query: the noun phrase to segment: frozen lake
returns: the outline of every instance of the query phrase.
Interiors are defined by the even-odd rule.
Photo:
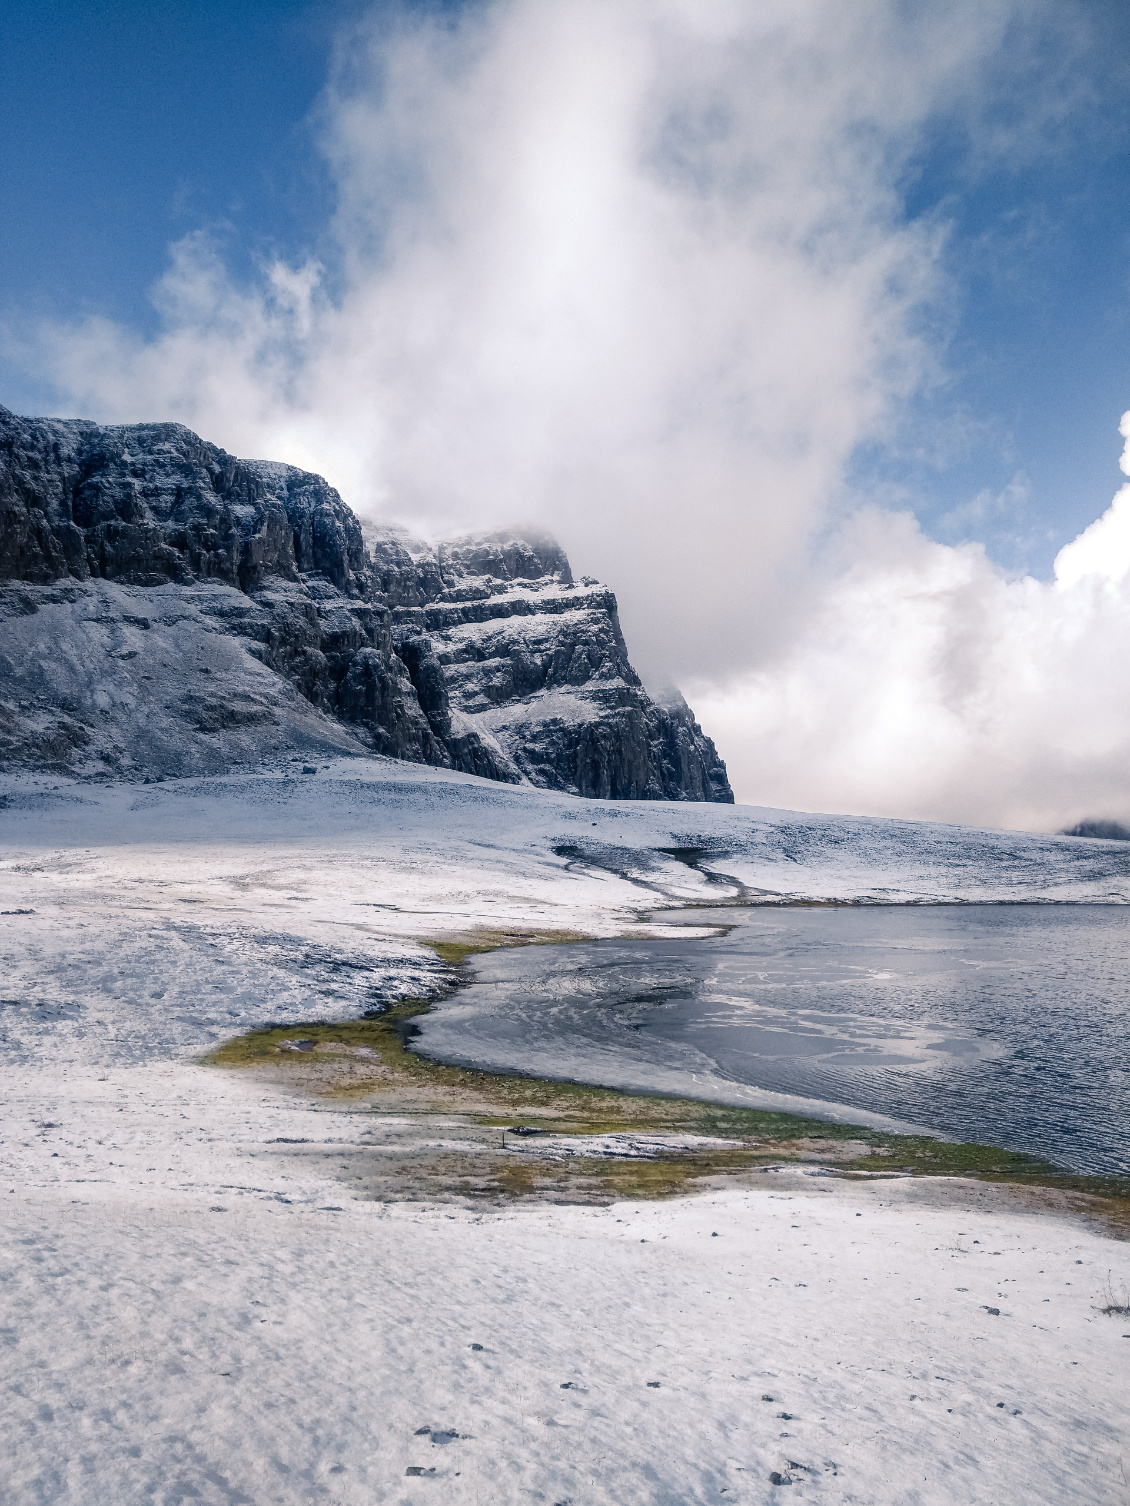
[[[1067,1168],[1090,1173],[1130,1173],[1130,990],[1127,979],[1130,909],[1121,905],[985,905],[733,909],[715,913],[733,929],[709,939],[606,941],[495,952],[473,960],[473,983],[423,1021],[418,1049],[441,1059],[638,1089],[652,1088],[739,1103],[818,1112],[828,1117],[918,1125],[945,1135],[1039,1153]],[[701,926],[707,917],[701,909],[685,912],[686,923]]]

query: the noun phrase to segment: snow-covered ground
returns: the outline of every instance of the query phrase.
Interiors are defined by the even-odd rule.
[[[214,1041],[257,1023],[354,1016],[383,998],[438,987],[444,969],[420,940],[475,932],[656,933],[656,905],[737,893],[660,848],[702,848],[702,862],[754,889],[807,898],[1128,900],[1130,853],[1118,844],[697,805],[596,803],[378,760],[141,787],[10,776],[0,786],[0,1026],[5,1090],[0,1124],[5,1422],[0,1497],[5,1503],[354,1502],[759,1502],[786,1498],[867,1503],[1125,1501],[1130,1493],[1125,1387],[1130,1321],[1099,1311],[1130,1282],[1129,1247],[1060,1214],[1034,1212],[976,1184],[896,1180],[859,1184],[796,1170],[665,1204],[483,1209],[357,1200],[348,1189],[353,1158],[394,1148],[399,1125],[350,1101],[316,1101],[193,1060]]]

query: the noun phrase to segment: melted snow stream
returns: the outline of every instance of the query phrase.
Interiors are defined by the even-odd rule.
[[[946,905],[725,910],[719,916],[734,928],[716,938],[612,941],[500,951],[474,959],[471,984],[425,1019],[417,1047],[436,1059],[641,1090],[673,1092],[734,1103],[815,1111],[827,1118],[920,1125],[943,1135],[1038,1153],[1076,1172],[1130,1173],[1130,1012],[1125,974],[1130,912],[1124,905]],[[687,924],[703,925],[700,909],[685,913]]]

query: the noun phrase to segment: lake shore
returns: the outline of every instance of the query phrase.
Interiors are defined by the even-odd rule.
[[[863,1502],[1124,1500],[1126,1320],[1130,1249],[1078,1191],[941,1176],[874,1176],[880,1139],[826,1127],[748,1145],[735,1122],[681,1120],[674,1099],[634,1126],[589,1094],[568,1122],[554,1101],[443,1098],[436,1076],[374,1108],[384,1057],[372,1036],[347,1037],[366,1007],[447,988],[459,949],[489,936],[657,934],[655,907],[716,898],[700,874],[662,855],[728,820],[750,850],[777,829],[765,814],[584,802],[376,761],[311,782],[275,773],[151,789],[12,780],[3,786],[4,1097],[0,1105],[8,1493],[15,1503],[204,1502],[414,1502],[437,1485],[454,1501],[638,1502],[767,1501],[788,1481],[791,1500]],[[887,891],[921,899],[988,883],[943,831],[897,868],[876,822],[858,877],[813,865],[804,880],[811,894],[858,893],[884,862]],[[1123,883],[1114,858],[1071,842],[989,834],[1000,883],[1091,899]],[[519,1117],[575,1135],[677,1136],[684,1146],[638,1160],[589,1154],[578,1167],[500,1137]],[[315,1043],[230,1072],[200,1059],[261,1034],[267,1000],[276,1039]],[[628,857],[620,874],[557,856],[564,829],[577,824]],[[510,1188],[458,1186],[467,1159],[513,1168]],[[768,878],[772,853],[743,868],[742,883]],[[320,1030],[347,1035],[344,1052],[315,1038]],[[395,1010],[356,1029],[394,1028]]]

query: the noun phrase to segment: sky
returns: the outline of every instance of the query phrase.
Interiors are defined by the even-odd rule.
[[[739,798],[759,803],[1051,829],[1084,817],[1130,818],[1130,704],[1124,711],[1130,606],[1119,462],[1130,392],[1130,10],[1101,0],[956,0],[931,8],[881,0],[512,0],[442,5],[299,3],[9,4],[0,45],[0,401],[14,410],[127,422],[175,417],[236,453],[282,459],[325,473],[359,512],[396,518],[425,533],[525,520],[554,528],[575,564],[616,588],[631,652],[649,681],[677,681],[726,757]]]

